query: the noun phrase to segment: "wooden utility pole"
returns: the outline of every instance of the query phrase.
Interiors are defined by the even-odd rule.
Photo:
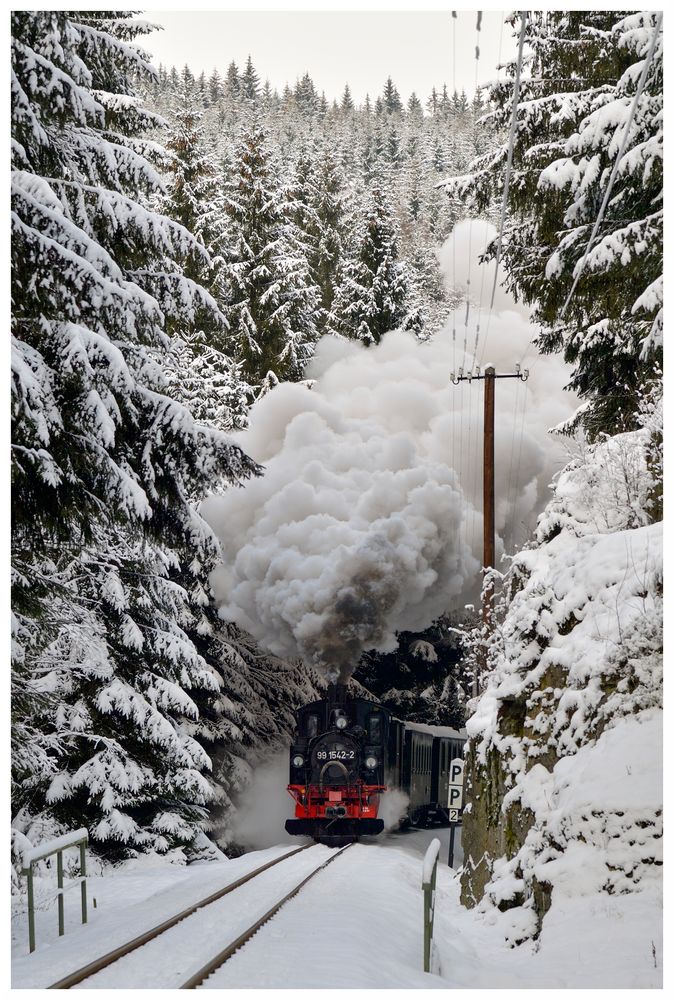
[[[481,375],[479,366],[465,375],[463,369],[459,369],[458,375],[452,372],[451,381],[455,384],[462,382],[484,381],[483,473],[483,572],[484,576],[495,564],[495,465],[494,442],[495,406],[495,385],[497,379],[512,378],[526,381],[529,375],[528,370],[520,371],[520,365],[516,365],[514,373],[497,374],[493,366],[487,366]],[[493,586],[482,587],[482,623],[489,629],[491,621]],[[475,677],[474,694],[477,694],[478,677]],[[482,668],[486,667],[486,645]]]
[[[496,372],[492,365],[484,370],[484,434],[483,457],[483,565],[485,574],[494,564],[495,556],[494,471],[494,421]],[[488,625],[491,617],[491,601],[493,587],[483,589],[482,615],[484,623]]]

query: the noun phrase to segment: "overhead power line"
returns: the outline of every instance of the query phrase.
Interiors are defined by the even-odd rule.
[[[514,82],[512,111],[503,196],[499,234],[496,257],[494,278],[490,304],[490,316],[494,303],[502,245],[509,188],[517,123],[517,114],[520,86],[524,43],[527,18],[527,11],[522,11],[515,81]]]

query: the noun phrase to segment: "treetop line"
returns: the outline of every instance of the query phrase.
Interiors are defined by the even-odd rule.
[[[413,90],[405,105],[391,76],[386,79],[382,93],[372,101],[368,93],[361,104],[355,104],[347,81],[341,98],[328,101],[324,92],[319,92],[310,74],[306,73],[292,86],[287,82],[280,92],[267,81],[262,85],[249,55],[244,72],[240,71],[235,61],[231,61],[224,79],[216,67],[208,77],[204,70],[196,78],[187,64],[180,70],[174,66],[159,65],[156,85],[161,88],[169,87],[176,90],[180,87],[195,92],[207,107],[220,100],[237,101],[243,104],[256,104],[262,107],[270,106],[287,110],[293,106],[303,114],[360,113],[377,116],[382,114],[416,118],[424,114],[424,107],[418,95]],[[454,84],[451,91],[444,82],[440,88],[432,87],[424,106],[429,115],[442,117],[465,114],[471,106],[484,107],[477,87],[472,99],[468,99],[465,88],[458,90]]]

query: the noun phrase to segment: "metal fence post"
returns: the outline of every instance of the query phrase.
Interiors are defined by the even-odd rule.
[[[58,916],[59,936],[63,936],[65,932],[64,917],[63,877],[63,855],[62,851],[57,851],[57,877],[58,897],[57,901],[58,909]]]
[[[431,934],[430,931],[430,909],[429,892],[430,886],[424,884],[423,888],[424,896],[424,972],[429,971]]]
[[[31,864],[28,869],[24,869],[24,873],[27,877],[28,920],[29,938],[29,950],[31,954],[36,948],[35,933],[35,924],[34,893],[33,870]]]
[[[86,924],[88,919],[87,910],[87,898],[86,875],[86,842],[83,841],[80,845],[80,863],[81,885],[81,898],[82,924]]]
[[[424,972],[430,972],[434,921],[435,896],[436,888],[438,858],[440,847],[440,841],[434,838],[424,858],[424,873],[422,883],[422,887],[424,895]],[[428,870],[432,864],[432,870]]]

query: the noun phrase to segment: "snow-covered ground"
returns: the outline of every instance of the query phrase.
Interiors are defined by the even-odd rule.
[[[448,830],[412,830],[357,844],[319,874],[204,986],[208,988],[451,988],[656,988],[661,985],[662,943],[657,890],[614,896],[599,893],[554,901],[539,942],[511,949],[504,944],[509,912],[466,910],[459,905],[458,875],[447,867]],[[98,900],[87,927],[78,926],[77,894],[66,896],[67,934],[58,940],[55,908],[38,912],[38,950],[29,957],[25,913],[16,913],[13,922],[13,987],[42,987],[273,858],[290,850],[284,845],[227,861],[209,862],[186,867],[147,858],[90,881],[90,896]],[[255,907],[268,907],[332,852],[319,846],[277,866],[209,908],[207,917],[191,918],[136,953],[132,963],[101,973],[92,987],[167,986],[179,984],[206,958],[223,948],[254,920]],[[422,972],[423,937],[421,877],[423,853],[434,835],[441,838],[432,975]]]

